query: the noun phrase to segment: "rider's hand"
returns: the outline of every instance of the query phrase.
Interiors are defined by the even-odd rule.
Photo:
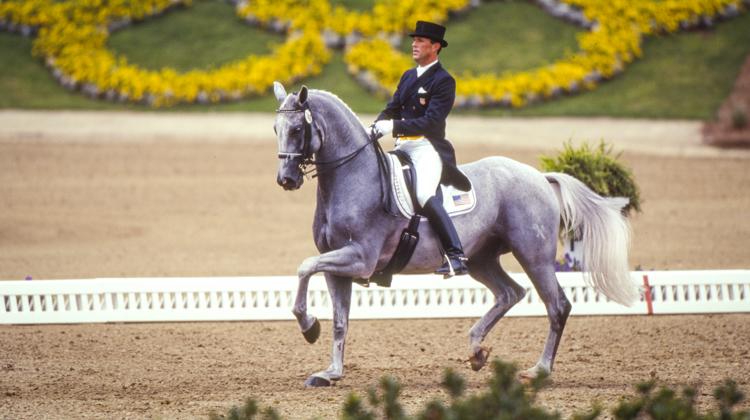
[[[393,129],[393,120],[380,120],[375,122],[375,129],[378,133],[382,135],[386,135],[392,133]]]

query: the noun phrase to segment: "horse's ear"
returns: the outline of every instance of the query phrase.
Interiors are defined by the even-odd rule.
[[[276,99],[281,103],[285,100],[287,94],[285,89],[281,83],[277,81],[273,81],[273,88]]]
[[[308,97],[308,88],[304,85],[303,85],[298,95],[298,100],[300,104],[304,104],[306,101]]]

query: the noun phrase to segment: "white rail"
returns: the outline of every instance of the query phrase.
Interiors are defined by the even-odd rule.
[[[291,312],[297,286],[296,277],[236,277],[232,278],[150,278],[20,281],[0,281],[0,324],[39,324],[173,321],[264,320],[293,320]],[[572,315],[609,315],[750,312],[750,270],[727,270],[723,271],[685,271],[633,272],[633,280],[644,285],[641,299],[631,307],[625,307],[610,301],[585,283],[580,273],[558,273],[558,278],[573,307]],[[351,317],[356,319],[480,317],[492,306],[494,299],[488,289],[467,277],[444,280],[436,276],[396,276],[391,288],[355,286],[353,291]],[[514,279],[528,290],[526,297],[508,312],[507,316],[538,316],[546,314],[543,304],[525,274],[513,274]],[[308,300],[308,311],[322,319],[331,319],[330,299],[322,276],[311,279]]]

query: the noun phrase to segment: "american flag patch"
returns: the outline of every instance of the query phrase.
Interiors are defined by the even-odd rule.
[[[471,202],[469,193],[464,193],[460,194],[454,195],[452,197],[454,205],[457,206],[467,205]]]

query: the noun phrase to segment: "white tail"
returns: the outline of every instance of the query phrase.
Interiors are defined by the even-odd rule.
[[[582,267],[586,281],[610,299],[629,307],[639,296],[638,290],[630,278],[628,263],[628,254],[630,242],[630,227],[628,221],[620,212],[625,203],[620,199],[605,198],[598,195],[577,179],[569,175],[561,173],[544,173],[546,179],[558,188],[562,221],[561,232],[568,236],[574,231],[583,244]]]

